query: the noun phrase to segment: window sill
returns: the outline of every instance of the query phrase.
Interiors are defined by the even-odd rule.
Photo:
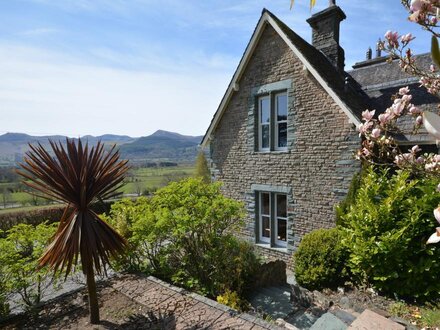
[[[256,154],[289,154],[290,152],[290,150],[274,150],[272,151],[254,151],[251,153]]]
[[[267,249],[273,251],[275,251],[283,253],[288,253],[287,247],[274,246],[270,246],[270,244],[266,243],[256,243],[255,245],[259,247]]]

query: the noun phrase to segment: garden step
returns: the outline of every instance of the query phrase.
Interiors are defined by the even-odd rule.
[[[367,309],[350,325],[348,329],[353,330],[373,329],[378,330],[405,330],[405,326],[402,325],[384,317],[372,311]]]
[[[319,317],[304,309],[301,309],[295,313],[286,317],[284,320],[288,323],[294,326],[298,329],[301,330],[306,330],[310,329],[313,324],[319,319]]]
[[[346,330],[348,327],[348,325],[342,321],[339,317],[335,316],[333,313],[327,312],[318,319],[310,328],[310,330]]]
[[[282,318],[283,319],[290,313],[292,312],[293,308],[292,304],[290,301],[290,291],[289,287],[285,286],[280,286],[276,287],[272,287],[260,288],[253,293],[249,300],[252,306],[259,311],[261,311],[269,315],[274,319]]]
[[[346,324],[347,326],[353,323],[353,321],[358,317],[345,310],[340,309],[338,308],[339,309],[334,309],[329,312],[331,313]]]

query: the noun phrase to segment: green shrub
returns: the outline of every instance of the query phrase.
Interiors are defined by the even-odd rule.
[[[31,225],[23,224],[16,225],[7,231],[5,237],[0,239],[0,270],[2,285],[6,293],[5,297],[10,293],[17,293],[26,307],[32,307],[40,303],[45,291],[48,287],[53,285],[54,278],[48,274],[47,269],[43,268],[38,268],[38,261],[47,245],[50,238],[55,234],[57,223],[50,224],[42,223],[35,227]]]
[[[156,218],[154,213],[151,208],[150,198],[145,197],[141,197],[136,200],[124,199],[113,204],[108,215],[102,217],[109,223],[123,236],[129,241],[129,247],[122,259],[114,261],[113,266],[118,269],[123,269],[129,271],[153,272],[160,273],[161,264],[160,259],[160,252],[163,247],[163,242],[166,237],[166,233],[160,235],[156,235]]]
[[[148,270],[161,277],[170,279],[175,283],[208,295],[214,298],[227,290],[234,291],[241,295],[246,289],[251,277],[259,263],[252,246],[233,237],[232,233],[242,226],[244,213],[242,204],[222,195],[219,183],[211,184],[206,183],[200,178],[190,178],[178,182],[174,182],[159,190],[150,198],[140,198],[136,202],[126,201],[113,204],[108,220],[130,241],[129,264],[131,269]]]
[[[337,228],[331,229],[319,229],[305,235],[302,240],[297,251],[294,255],[295,275],[299,284],[311,290],[316,289],[333,288],[343,284],[347,278],[347,271],[345,265],[347,255],[345,250],[341,243],[341,234]]]
[[[226,290],[224,294],[217,296],[216,300],[220,303],[228,306],[232,308],[233,309],[240,311],[245,311],[249,309],[249,302],[243,299],[238,295],[236,291],[234,291]]]
[[[343,216],[348,212],[350,208],[355,202],[357,193],[361,183],[362,177],[362,172],[358,173],[356,173],[353,177],[348,191],[346,196],[343,201],[342,201],[335,207],[336,219],[336,225],[338,226],[343,225]]]
[[[347,214],[343,216],[344,244],[349,251],[349,267],[358,282],[373,285],[383,292],[411,298],[427,299],[437,297],[440,291],[440,283],[437,276],[440,271],[440,249],[436,246],[425,244],[427,239],[438,224],[433,216],[433,210],[440,202],[440,195],[436,191],[438,179],[428,178],[415,179],[410,177],[410,173],[401,170],[391,175],[387,170],[380,171],[369,168],[364,175],[354,203]]]

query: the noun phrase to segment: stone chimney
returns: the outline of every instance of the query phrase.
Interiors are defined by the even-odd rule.
[[[326,56],[335,67],[343,74],[344,68],[344,60],[345,62],[344,50],[340,47],[339,42],[340,22],[346,18],[346,16],[340,7],[336,6],[335,0],[329,0],[329,7],[313,15],[307,21],[312,28],[312,45],[326,55]]]

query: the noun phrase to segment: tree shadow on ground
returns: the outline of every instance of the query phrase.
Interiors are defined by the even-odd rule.
[[[167,330],[176,329],[176,319],[173,313],[161,313],[157,314],[151,311],[146,314],[136,314],[129,316],[127,321],[121,324],[116,324],[112,322],[104,320],[99,323],[106,329],[112,329],[110,330],[119,329],[127,330],[142,329]]]

